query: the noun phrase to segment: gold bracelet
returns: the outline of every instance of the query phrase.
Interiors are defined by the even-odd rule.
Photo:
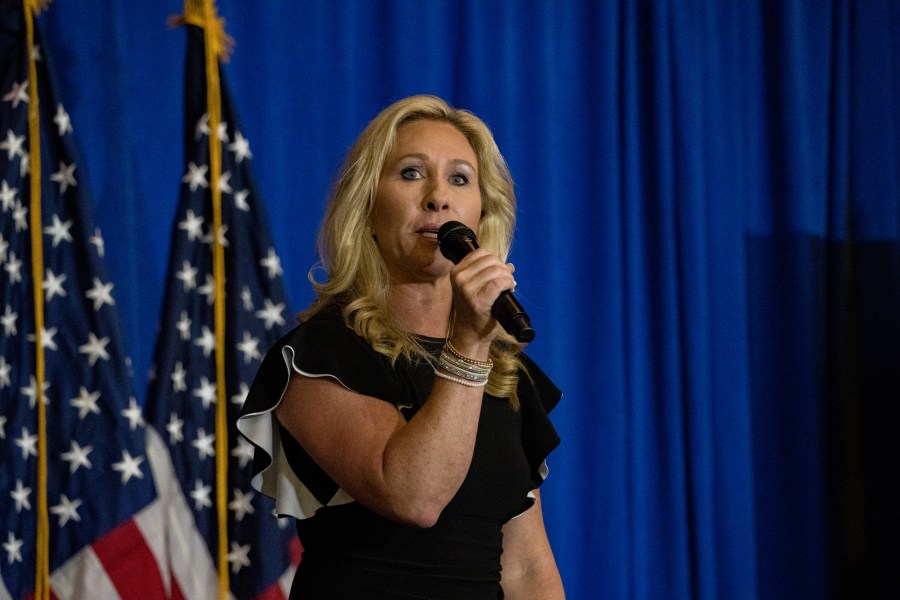
[[[455,357],[465,362],[482,368],[489,369],[493,367],[493,362],[489,360],[487,361],[481,361],[469,358],[457,350],[448,339],[444,347]]]

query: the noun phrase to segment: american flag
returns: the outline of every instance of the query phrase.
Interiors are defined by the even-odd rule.
[[[231,593],[238,598],[286,598],[300,549],[291,522],[274,517],[274,502],[250,489],[252,446],[236,433],[235,420],[264,351],[291,326],[280,262],[271,241],[266,216],[251,174],[252,153],[240,127],[221,75],[222,125],[211,132],[207,110],[203,30],[189,24],[185,90],[185,168],[173,231],[163,312],[146,406],[149,446],[161,495],[168,501],[167,524],[173,595],[194,599],[215,597],[219,551],[216,496],[216,425],[217,385],[224,385],[227,399],[229,464],[228,473],[227,558]],[[213,274],[213,214],[210,188],[209,135],[217,135],[222,147],[221,190],[222,229],[219,237],[225,251],[225,381],[217,381],[215,359],[216,334],[214,320],[215,282]]]
[[[84,177],[73,143],[73,123],[53,90],[49,58],[40,43],[40,32],[36,23],[33,47],[28,47],[23,2],[0,1],[4,24],[0,35],[0,197],[0,458],[0,600],[32,597],[38,554],[36,527],[40,514],[48,519],[50,591],[58,599],[164,598],[164,580],[153,554],[160,509],[146,451],[142,413],[133,393],[133,379],[124,349],[112,282],[104,266],[104,240],[93,222]],[[29,81],[29,56],[36,61],[40,114],[39,163],[31,151],[28,115],[34,83]],[[38,457],[40,450],[37,402],[46,406],[46,512],[38,499]],[[41,175],[40,232],[33,232],[30,179],[39,164]],[[33,264],[43,255],[38,277],[43,305],[41,334],[37,336]],[[43,384],[38,383],[37,339],[43,348],[45,369]],[[34,252],[31,233],[39,235],[42,252]]]

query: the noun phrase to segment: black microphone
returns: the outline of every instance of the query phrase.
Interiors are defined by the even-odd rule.
[[[506,331],[512,335],[520,342],[526,343],[532,341],[535,336],[535,332],[530,323],[529,318],[512,292],[505,289],[498,297],[492,306],[491,313]],[[460,262],[468,253],[478,248],[475,232],[459,221],[449,221],[441,226],[437,234],[438,244],[443,255],[455,264]]]

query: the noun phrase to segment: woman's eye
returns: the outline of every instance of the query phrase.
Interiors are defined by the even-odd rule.
[[[461,173],[454,173],[450,178],[451,183],[454,185],[464,185],[469,182],[469,178],[465,175]]]
[[[418,169],[412,167],[408,167],[401,170],[401,175],[404,179],[411,180],[416,180],[421,178],[421,174]]]

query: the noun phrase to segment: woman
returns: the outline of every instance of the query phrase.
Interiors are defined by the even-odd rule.
[[[512,265],[505,263],[515,219],[515,200],[509,172],[488,128],[473,114],[454,109],[435,96],[416,96],[394,103],[375,118],[352,147],[332,195],[320,233],[319,252],[327,278],[313,283],[318,297],[295,328],[267,354],[253,384],[237,426],[256,446],[254,486],[276,499],[278,513],[294,515],[304,552],[292,588],[291,598],[563,598],[562,585],[544,528],[538,489],[546,472],[543,460],[560,441],[546,414],[559,400],[560,392],[491,316],[491,305],[502,291],[515,288]],[[454,219],[476,231],[481,246],[454,265],[440,253],[435,235],[441,225]]]

